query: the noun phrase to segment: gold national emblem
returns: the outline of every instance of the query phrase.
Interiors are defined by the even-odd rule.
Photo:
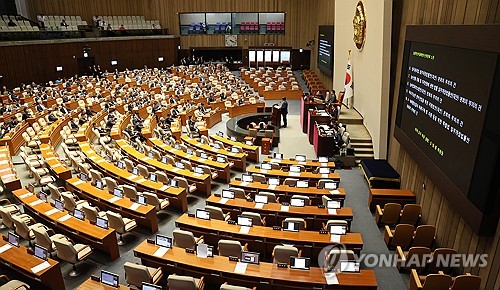
[[[356,6],[355,14],[353,19],[354,35],[353,40],[357,48],[360,50],[363,48],[365,42],[366,36],[366,18],[365,11],[363,3],[359,1]]]

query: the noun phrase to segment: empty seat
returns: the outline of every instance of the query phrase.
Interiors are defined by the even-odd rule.
[[[53,252],[57,250],[54,240],[70,240],[65,235],[59,234],[55,234],[53,230],[48,228],[44,226],[45,227],[37,227],[32,229],[35,236],[35,244],[36,244],[47,249],[48,252],[51,256]]]
[[[195,249],[197,243],[202,243],[203,241],[203,236],[199,237],[200,238],[195,238],[192,232],[177,229],[173,231],[174,246],[179,247],[186,249]]]
[[[398,224],[394,230],[390,230],[389,226],[385,226],[384,239],[386,244],[390,249],[394,248],[398,246],[403,249],[407,249],[410,245],[413,238],[414,231],[415,229],[413,225],[407,224]]]
[[[438,290],[443,289],[448,290],[452,284],[452,277],[448,275],[442,274],[431,274],[421,278],[416,270],[412,268],[410,278],[410,290]]]
[[[143,192],[140,194],[146,197],[146,203],[155,207],[156,211],[159,211],[164,209],[170,205],[168,198],[161,199],[160,200],[156,194],[148,192]]]
[[[247,251],[247,244],[243,247],[239,241],[221,239],[218,243],[218,252],[220,256],[224,256],[228,257],[230,256],[239,258],[242,251]]]
[[[139,290],[142,286],[143,281],[144,282],[153,284],[157,284],[163,275],[161,267],[156,268],[144,266],[144,265],[129,262],[125,262],[124,266],[125,274],[125,279],[128,284],[137,287]]]
[[[407,224],[416,225],[419,220],[421,216],[421,206],[417,204],[406,204],[401,212],[399,223],[403,224]]]
[[[133,230],[137,225],[136,221],[128,218],[124,218],[118,213],[117,213],[109,211],[106,212],[109,224],[110,227],[115,229],[119,236],[118,245],[123,245],[124,243],[122,237],[122,235],[129,232]]]
[[[299,251],[296,247],[290,246],[286,246],[278,245],[274,247],[272,255],[273,257],[273,263],[276,264],[283,264],[281,263],[289,264],[290,262],[290,257],[298,257],[300,256]]]
[[[169,290],[203,290],[204,288],[204,278],[202,277],[199,279],[188,276],[182,276],[173,274],[167,277],[167,285]]]
[[[259,213],[249,212],[242,212],[242,214],[240,215],[250,217],[252,218],[252,224],[255,226],[265,226],[266,224],[265,219],[267,218],[261,218],[261,216]]]
[[[213,219],[226,221],[230,219],[231,217],[229,213],[223,213],[222,209],[218,207],[212,206],[207,205],[206,207],[205,205],[205,210],[208,210],[210,213],[210,218]]]
[[[412,247],[432,247],[432,245],[435,239],[435,234],[436,230],[435,226],[431,225],[421,225],[416,228],[415,233],[413,237],[412,243]]]
[[[427,261],[427,257],[431,254],[431,250],[426,247],[412,247],[407,251],[403,251],[401,247],[396,247],[396,253],[398,260],[397,266],[399,270],[409,270],[409,267],[416,270],[420,272],[426,268]]]
[[[14,223],[16,233],[22,238],[28,241],[30,246],[31,246],[31,242],[35,237],[35,233],[34,235],[33,229],[42,227],[41,228],[45,229],[46,228],[43,224],[39,223],[35,223],[37,222],[32,218],[28,219],[18,215],[13,215],[12,219]]]
[[[72,264],[73,270],[68,274],[73,277],[80,275],[79,274],[81,273],[77,270],[76,265],[77,263],[84,260],[92,253],[92,249],[90,246],[82,244],[72,244],[69,240],[58,239],[53,241],[57,249],[57,254],[58,258]]]
[[[390,225],[394,225],[398,223],[400,217],[401,211],[401,205],[396,203],[387,203],[382,210],[378,204],[376,207],[376,215],[375,219],[377,224]]]

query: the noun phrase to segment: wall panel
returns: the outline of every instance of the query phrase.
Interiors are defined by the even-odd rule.
[[[389,152],[388,157],[389,161],[398,171],[402,177],[402,188],[412,189],[417,194],[417,200],[423,207],[423,221],[437,225],[437,241],[440,246],[455,248],[459,253],[476,254],[488,254],[489,266],[482,268],[466,268],[462,270],[480,275],[482,279],[482,289],[500,289],[500,226],[498,226],[495,237],[482,237],[476,235],[462,218],[463,213],[457,212],[440,191],[426,176],[424,172],[419,168],[412,158],[393,137],[392,131],[389,139]],[[393,50],[393,54],[397,54],[395,70],[391,74],[394,84],[392,90],[392,116],[391,127],[393,131],[399,86],[400,74],[405,35],[406,25],[421,24],[483,24],[500,23],[500,9],[499,0],[393,0],[402,6],[401,21],[401,28],[398,35],[393,35],[399,39],[397,50]],[[422,183],[426,183],[426,189],[422,188]]]

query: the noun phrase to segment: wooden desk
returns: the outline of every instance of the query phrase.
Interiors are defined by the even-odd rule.
[[[80,149],[91,162],[94,168],[104,173],[105,175],[113,177],[122,183],[128,184],[135,187],[139,191],[148,191],[153,192],[162,197],[167,198],[172,206],[179,209],[184,212],[187,211],[187,189],[181,187],[177,188],[171,187],[160,182],[154,182],[147,180],[141,176],[136,176],[124,169],[121,169],[110,163],[93,151],[87,142],[79,142]]]
[[[230,183],[230,186],[244,189],[245,191],[253,194],[257,193],[261,191],[273,192],[279,197],[281,202],[289,201],[292,195],[304,195],[309,196],[313,205],[317,205],[322,204],[322,196],[325,195],[335,200],[341,201],[342,205],[345,198],[346,193],[344,188],[338,188],[338,193],[335,191],[331,191],[327,189],[319,189],[316,187],[303,188],[291,187],[287,185],[282,184],[275,187],[276,188],[271,187],[267,184],[263,184],[259,182],[244,183],[240,180],[233,179]]]
[[[316,160],[306,160],[306,162],[299,162],[295,160],[287,159],[281,159],[281,160],[268,157],[262,162],[269,163],[271,162],[280,164],[280,165],[288,167],[292,165],[302,165],[308,169],[315,169],[318,167],[327,167],[333,169],[335,169],[335,162],[333,162],[321,163]]]
[[[215,156],[219,154],[226,156],[230,161],[234,162],[234,167],[244,171],[246,170],[246,154],[242,153],[236,153],[230,152],[226,150],[220,149],[216,149],[212,147],[208,144],[203,144],[195,139],[188,137],[190,136],[182,135],[181,137],[182,141],[188,145],[202,150],[206,152],[210,155]]]
[[[230,262],[227,257],[220,256],[216,255],[212,258],[199,258],[194,254],[185,253],[185,249],[174,247],[161,257],[152,256],[158,248],[158,246],[144,242],[134,249],[134,255],[141,259],[142,263],[156,267],[160,266],[169,274],[175,273],[179,275],[192,275],[196,277],[204,276],[208,284],[219,285],[227,281],[230,284],[239,285],[243,285],[247,287],[256,287],[260,290],[277,289],[275,290],[304,289],[377,289],[377,285],[374,270],[363,270],[359,273],[342,273],[336,274],[340,285],[327,285],[321,268],[313,267],[308,271],[278,268],[276,264],[262,262],[258,265],[248,265],[245,273],[241,274],[233,273],[237,262]]]
[[[133,219],[138,223],[136,224],[149,228],[154,233],[158,231],[158,221],[155,207],[150,205],[139,205],[137,209],[131,209],[131,206],[137,206],[138,204],[125,197],[114,202],[108,201],[115,196],[105,189],[101,190],[93,186],[88,182],[84,182],[77,178],[72,178],[66,181],[66,186],[67,190],[74,192],[85,199],[91,201],[100,208],[113,211],[121,214],[122,216]]]
[[[307,133],[310,145],[311,144],[313,144],[314,136],[314,128],[316,123],[321,124],[325,124],[329,122],[330,120],[330,116],[327,112],[319,113],[317,111],[310,109],[307,116],[308,122]]]
[[[257,113],[258,108],[264,108],[266,104],[262,102],[258,102],[254,104],[249,103],[242,105],[235,106],[237,105],[235,105],[227,107],[229,114],[229,118],[233,118],[240,115],[253,113]]]
[[[9,147],[5,146],[0,146],[0,178],[2,183],[7,189],[12,190],[20,189],[22,187],[21,184],[20,178],[19,178],[12,162]]]
[[[406,204],[412,204],[416,203],[416,197],[414,193],[410,190],[396,189],[380,189],[370,188],[369,201],[369,206],[372,211],[375,211],[376,205],[380,205],[382,207],[387,203],[398,203],[404,206]]]
[[[230,225],[226,221],[216,220],[202,220],[185,214],[176,220],[176,226],[183,230],[191,231],[195,236],[199,236],[203,235],[206,243],[212,245],[216,245],[220,239],[226,239],[239,240],[242,244],[249,243],[249,251],[262,253],[264,260],[271,260],[273,250],[276,245],[280,245],[284,243],[294,244],[298,249],[302,250],[302,256],[307,257],[312,257],[311,262],[316,263],[315,259],[323,248],[337,243],[331,241],[330,234],[320,234],[319,231],[310,231],[290,232],[279,230],[275,230],[271,227],[257,226],[251,227],[248,233],[240,233],[240,226],[236,225]],[[359,253],[363,246],[363,241],[360,233],[348,233],[340,237],[340,243],[344,244],[346,248]]]
[[[310,172],[300,172],[300,174],[296,175],[294,173],[290,174],[290,172],[286,172],[282,170],[263,170],[257,167],[253,167],[248,170],[248,173],[257,173],[262,174],[267,176],[278,177],[283,180],[287,178],[306,179],[315,184],[321,179],[329,179],[335,181],[340,182],[340,173],[336,172],[328,174],[322,174]]]
[[[105,285],[99,282],[95,281],[90,278],[87,280],[77,288],[75,289],[80,290],[127,290],[132,289],[128,287],[120,284],[118,288],[113,287]]]
[[[316,155],[319,156],[323,156],[334,157],[336,152],[333,150],[335,147],[335,137],[333,134],[329,135],[325,134],[320,135],[318,127],[318,125],[314,125],[313,128],[313,143],[312,143],[315,150]]]
[[[247,155],[247,159],[257,162],[259,162],[259,146],[253,145],[247,145],[247,144],[243,142],[233,141],[228,138],[224,137],[221,137],[215,134],[214,134],[210,136],[210,137],[215,140],[219,141],[228,146],[240,146]]]
[[[286,90],[274,90],[262,91],[261,95],[263,96],[265,100],[279,100],[283,99],[281,98],[286,96],[287,100],[299,100],[301,97],[302,99],[303,91],[299,89],[297,90],[288,89]]]
[[[324,109],[325,107],[326,106],[322,103],[317,103],[313,101],[306,100],[303,98],[301,98],[300,117],[300,121],[302,128],[302,132],[307,134],[308,126],[308,115],[309,109],[317,108],[318,109]]]
[[[211,192],[211,177],[207,174],[198,174],[189,170],[185,169],[181,169],[177,168],[170,164],[166,164],[153,158],[151,158],[138,151],[133,147],[128,144],[125,140],[121,139],[116,141],[116,143],[121,150],[127,155],[132,157],[136,161],[148,167],[154,167],[159,170],[164,172],[170,177],[180,176],[185,178],[191,183],[195,183],[197,190],[201,191],[205,193],[209,196]]]
[[[45,214],[55,208],[49,203],[43,202],[32,206],[31,203],[38,200],[35,194],[28,195],[29,193],[25,188],[13,191],[13,195],[22,203],[24,208],[33,214],[44,220],[48,224],[55,229],[57,228],[56,232],[60,231],[74,240],[80,241],[85,244],[87,244],[94,248],[104,251],[110,255],[111,260],[116,260],[120,255],[117,242],[116,234],[114,229],[103,229],[91,224],[89,220],[82,220],[72,217],[62,222],[61,223],[58,219],[69,214],[67,211],[58,211],[49,215]]]
[[[230,179],[230,163],[225,163],[217,162],[216,160],[206,159],[200,158],[195,155],[191,155],[181,150],[176,149],[166,144],[162,141],[156,138],[149,138],[150,143],[154,145],[154,147],[165,153],[170,155],[174,154],[177,159],[184,159],[196,164],[205,165],[217,171],[217,179],[222,179],[225,183],[229,183]]]
[[[11,131],[5,135],[1,140],[0,138],[0,145],[7,146],[8,146],[10,151],[10,155],[12,156],[16,155],[16,154],[20,148],[25,142],[24,138],[22,137],[22,133],[25,132],[29,125],[27,122],[19,124],[15,130],[16,131]]]
[[[206,200],[207,205],[215,206],[223,209],[224,212],[230,212],[233,220],[236,220],[238,215],[245,211],[255,212],[260,213],[262,217],[266,217],[266,226],[282,226],[282,221],[286,218],[303,218],[307,221],[307,230],[319,230],[323,228],[323,224],[330,220],[335,219],[346,220],[350,224],[353,218],[353,213],[352,208],[346,207],[334,210],[330,214],[328,209],[315,206],[296,207],[290,206],[287,211],[282,211],[282,205],[279,203],[269,203],[264,205],[263,208],[255,208],[256,203],[245,200],[247,199],[236,198],[221,204],[222,197],[213,195]]]
[[[222,121],[222,111],[220,110],[213,110],[204,115],[204,120],[206,123],[207,128],[211,128],[217,124],[218,123]]]
[[[4,252],[0,253],[0,260],[2,265],[15,271],[36,283],[40,283],[50,289],[65,289],[64,281],[62,275],[59,263],[55,260],[49,258],[47,261],[51,266],[37,273],[33,273],[32,268],[44,262],[44,261],[28,253],[26,248],[21,245],[18,247],[12,247]],[[0,235],[0,247],[9,243],[3,240],[3,235]],[[40,289],[33,287],[32,283],[28,283],[32,285],[32,289]]]
[[[60,179],[66,180],[72,177],[71,169],[64,164],[60,161],[58,155],[54,151],[51,145],[47,144],[40,144],[40,148],[42,156],[49,167],[50,171]]]

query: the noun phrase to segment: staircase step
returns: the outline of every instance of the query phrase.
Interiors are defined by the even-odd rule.
[[[350,137],[351,143],[370,143],[370,144],[372,143],[372,139],[370,138],[356,138],[351,137],[351,139]]]
[[[361,154],[373,154],[373,148],[369,147],[371,148],[359,148],[351,146],[351,148],[354,148],[355,152],[356,155]]]
[[[356,148],[373,148],[373,144],[371,143],[355,142],[350,142],[351,147]]]

